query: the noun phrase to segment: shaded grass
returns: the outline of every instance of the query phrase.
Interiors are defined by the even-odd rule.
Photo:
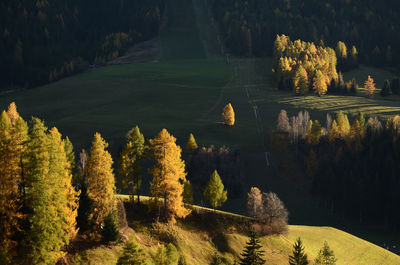
[[[111,149],[116,152],[121,144],[126,132],[135,125],[139,125],[147,138],[154,137],[162,128],[166,128],[184,142],[190,132],[194,132],[199,142],[214,143],[214,134],[222,134],[226,129],[216,124],[220,117],[216,120],[205,120],[200,118],[212,107],[219,97],[221,88],[230,80],[230,74],[222,61],[216,60],[192,60],[190,61],[171,61],[167,62],[123,65],[99,68],[87,73],[71,77],[49,85],[26,91],[11,93],[0,98],[0,108],[5,109],[11,101],[15,101],[19,109],[20,114],[27,120],[33,115],[44,119],[49,126],[57,126],[63,134],[70,137],[77,150],[88,146],[94,133],[98,130],[111,145]],[[223,140],[223,134],[218,139]]]

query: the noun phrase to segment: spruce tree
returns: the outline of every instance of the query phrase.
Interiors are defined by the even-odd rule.
[[[218,170],[214,170],[206,187],[203,193],[204,196],[206,200],[208,200],[214,210],[222,205],[227,199],[227,192],[228,191],[224,190],[224,186],[220,177],[217,171]]]
[[[337,260],[335,257],[333,250],[331,250],[327,242],[325,240],[323,248],[320,250],[315,260],[315,265],[335,265]]]
[[[289,264],[292,265],[308,265],[309,263],[307,256],[304,251],[304,247],[302,242],[300,238],[298,238],[293,246],[293,253],[290,257],[289,255]]]
[[[110,154],[106,149],[108,145],[99,133],[95,133],[90,152],[90,154],[86,168],[86,177],[85,184],[87,188],[87,194],[93,207],[93,211],[89,216],[89,220],[93,222],[94,228],[95,231],[100,232],[102,222],[109,214],[113,208],[114,204],[115,181],[112,166],[113,162]]]
[[[138,244],[135,239],[134,236],[131,236],[130,240],[124,245],[122,254],[119,258],[117,262],[117,265],[145,265],[146,263],[146,259],[145,254],[143,250]]]
[[[129,188],[129,193],[131,197],[132,201],[134,201],[134,195],[137,194],[138,203],[140,203],[140,190],[142,181],[141,176],[141,161],[144,155],[145,148],[145,144],[144,135],[140,131],[139,127],[137,126],[131,130],[127,138],[126,144],[121,154],[119,162],[119,174],[121,178],[122,186],[125,188]]]
[[[60,148],[61,140],[58,136],[46,134],[47,129],[39,119],[33,117],[28,148],[28,153],[26,187],[26,202],[28,209],[28,216],[29,226],[26,237],[26,246],[29,251],[30,264],[55,264],[58,259],[64,255],[62,248],[68,243],[68,239],[66,229],[66,211],[67,199],[64,190],[64,182],[65,166],[61,158]]]
[[[157,204],[159,198],[164,198],[164,204],[165,216],[168,222],[175,223],[176,221],[175,217],[184,218],[190,213],[190,210],[186,209],[183,202],[184,183],[186,180],[185,164],[181,157],[181,148],[176,145],[176,138],[169,134],[167,130],[163,129],[157,136],[156,138],[150,140],[151,150],[156,163],[149,171],[154,176],[150,184],[150,192]]]
[[[233,126],[235,123],[235,114],[232,106],[231,103],[228,103],[224,108],[222,114],[224,120],[224,124],[229,126]]]
[[[264,254],[263,255],[264,251],[260,250],[262,246],[260,245],[260,241],[257,237],[256,233],[253,229],[250,233],[250,240],[246,243],[246,247],[245,248],[241,255],[242,256],[240,260],[240,265],[262,265],[266,262],[263,258]]]

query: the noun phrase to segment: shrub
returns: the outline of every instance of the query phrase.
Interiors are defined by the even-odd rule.
[[[165,224],[157,222],[152,225],[151,232],[152,236],[156,237],[159,240],[166,243],[170,243],[175,244],[178,242],[178,238],[179,236],[177,232],[172,226]]]
[[[119,235],[118,222],[118,215],[117,211],[111,211],[107,217],[105,219],[103,223],[102,230],[102,238],[103,242],[107,242],[116,241],[119,239],[120,233]]]

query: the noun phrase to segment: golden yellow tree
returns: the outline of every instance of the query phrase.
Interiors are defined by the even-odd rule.
[[[316,75],[314,78],[313,83],[313,87],[314,93],[318,94],[318,96],[321,96],[327,93],[327,87],[326,78],[319,69],[318,71],[317,69]]]
[[[20,171],[17,164],[15,164],[12,153],[11,126],[11,122],[5,111],[3,111],[0,117],[0,261],[3,255],[7,256],[9,251],[16,243],[12,238],[15,232],[18,228],[18,220],[20,219],[21,215],[19,211],[19,203],[20,201],[18,189],[18,179],[14,178],[16,172]]]
[[[87,194],[93,205],[93,212],[89,214],[89,218],[93,223],[95,227],[94,228],[98,232],[102,223],[106,216],[110,213],[114,206],[114,202],[115,182],[112,167],[113,162],[110,154],[106,149],[108,145],[99,133],[95,133],[90,151],[90,155],[85,169],[86,173],[86,177],[85,184],[87,188]]]
[[[150,184],[150,191],[156,203],[158,203],[159,198],[164,198],[164,203],[165,217],[169,222],[174,223],[176,222],[176,217],[183,218],[187,216],[190,212],[190,210],[185,208],[183,201],[184,183],[186,180],[185,164],[181,157],[181,148],[176,145],[176,138],[169,134],[167,130],[163,129],[157,136],[156,138],[150,140],[151,149],[156,163],[154,167],[148,171],[154,176]]]
[[[368,77],[364,84],[364,92],[370,97],[372,97],[374,93],[376,88],[375,86],[374,79],[369,76]]]
[[[66,219],[65,229],[68,239],[74,239],[78,232],[77,224],[76,220],[78,207],[79,197],[80,192],[76,191],[72,184],[72,175],[70,162],[68,160],[68,156],[65,150],[67,137],[66,140],[62,140],[61,135],[57,128],[53,127],[49,132],[50,141],[53,143],[53,155],[55,158],[57,160],[52,162],[58,164],[57,172],[58,176],[63,179],[63,188],[65,199],[66,199],[64,208]]]
[[[233,126],[235,122],[235,114],[232,106],[231,103],[228,103],[224,108],[222,114],[224,121],[225,124],[229,126]]]
[[[7,113],[11,121],[11,124],[15,125],[17,119],[20,117],[18,111],[17,113],[17,108],[15,102],[13,102],[9,105]]]

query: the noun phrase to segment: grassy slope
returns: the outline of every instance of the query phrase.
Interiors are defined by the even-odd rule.
[[[293,244],[298,237],[302,238],[309,258],[313,261],[322,245],[324,241],[327,241],[333,250],[338,261],[337,265],[367,265],[374,264],[397,265],[400,261],[400,257],[380,247],[337,229],[329,227],[297,226],[289,226],[289,231],[286,235],[261,237],[261,241],[267,262],[266,264],[287,264],[289,255],[291,254]],[[177,246],[179,251],[184,254],[189,264],[198,265],[204,265],[209,264],[212,255],[217,252],[231,262],[241,253],[245,244],[248,239],[246,235],[232,231],[232,232],[216,236],[189,223],[190,224],[178,224],[174,229],[176,230]],[[107,247],[103,246],[96,247],[73,255],[70,259],[70,265],[85,264],[114,265],[121,252],[121,244]],[[163,243],[152,237],[148,231],[136,223],[132,225],[136,229],[135,234],[136,239],[146,251],[149,258],[155,255],[158,245]],[[232,215],[229,213],[219,212],[219,216],[228,215]]]

